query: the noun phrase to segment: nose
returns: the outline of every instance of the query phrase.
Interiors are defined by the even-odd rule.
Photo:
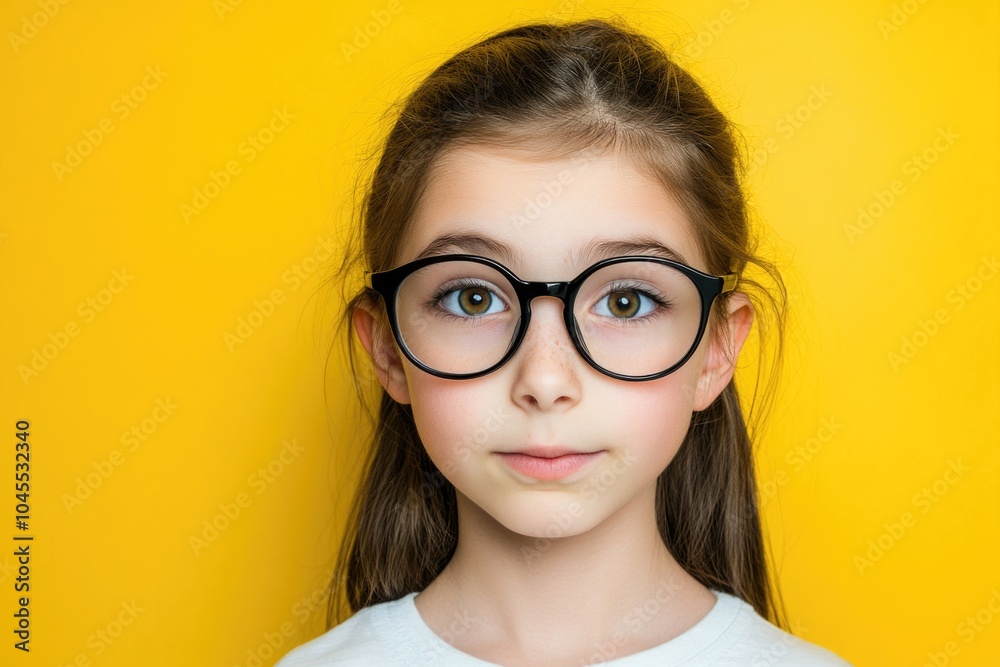
[[[542,296],[532,300],[530,322],[520,347],[511,361],[515,375],[512,391],[512,399],[519,405],[528,409],[545,410],[566,409],[578,403],[581,397],[581,364],[585,363],[574,346],[563,320],[563,302],[556,297]]]

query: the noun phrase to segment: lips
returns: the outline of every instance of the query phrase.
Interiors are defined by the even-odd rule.
[[[518,452],[495,452],[509,468],[520,475],[542,481],[554,481],[572,477],[584,470],[604,453],[603,450],[595,452],[580,452],[563,448],[536,448],[532,447]]]
[[[553,446],[549,447],[541,446],[532,446],[520,450],[509,452],[496,452],[503,454],[520,454],[533,457],[550,459],[568,455],[581,454],[591,454],[596,452],[579,451],[567,447]]]

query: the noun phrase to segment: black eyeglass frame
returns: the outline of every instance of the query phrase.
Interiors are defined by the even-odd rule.
[[[590,266],[572,280],[564,282],[524,281],[503,265],[487,257],[465,254],[447,254],[421,258],[386,271],[366,273],[368,284],[383,300],[395,340],[409,361],[426,372],[445,379],[474,379],[496,371],[516,354],[528,329],[531,313],[530,302],[538,296],[550,296],[562,300],[564,322],[575,348],[589,365],[607,376],[624,381],[646,381],[661,378],[675,371],[688,361],[700,343],[706,328],[712,303],[718,296],[735,290],[740,274],[731,273],[720,276],[711,275],[679,262],[656,256],[629,255],[604,259]],[[690,349],[678,362],[661,372],[639,376],[623,375],[603,368],[592,359],[581,336],[574,314],[575,298],[580,287],[590,275],[604,267],[619,263],[638,260],[655,262],[675,268],[687,276],[697,286],[701,299],[701,313],[698,330]],[[433,368],[416,358],[406,344],[399,328],[395,307],[399,287],[410,274],[429,265],[451,261],[463,261],[483,264],[500,272],[508,281],[516,294],[521,311],[518,328],[511,340],[507,351],[498,362],[484,370],[471,373],[447,373]]]

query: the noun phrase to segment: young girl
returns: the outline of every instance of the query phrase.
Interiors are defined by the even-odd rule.
[[[732,374],[755,315],[766,301],[777,315],[779,352],[785,289],[773,265],[754,255],[732,129],[702,88],[651,40],[602,20],[529,25],[501,32],[459,53],[435,70],[409,97],[383,148],[363,205],[362,256],[370,281],[346,311],[379,376],[381,399],[372,447],[335,578],[331,611],[345,598],[354,616],[283,658],[279,667],[334,665],[797,665],[847,665],[833,653],[786,633],[770,582],[758,512],[751,442]],[[776,280],[773,294],[743,273],[753,263]]]

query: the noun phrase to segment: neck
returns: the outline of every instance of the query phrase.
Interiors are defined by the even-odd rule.
[[[554,663],[567,664],[567,656],[579,656],[581,661],[619,657],[661,644],[697,623],[714,604],[715,597],[677,563],[659,536],[655,515],[655,488],[650,488],[591,529],[573,536],[529,538],[511,531],[458,492],[459,540],[455,554],[443,572],[417,598],[417,606],[429,627],[458,648],[479,658],[501,662],[514,660],[521,664],[545,664],[521,659],[528,656],[534,661],[547,654]],[[458,610],[466,613],[468,631],[456,636],[454,621]]]

